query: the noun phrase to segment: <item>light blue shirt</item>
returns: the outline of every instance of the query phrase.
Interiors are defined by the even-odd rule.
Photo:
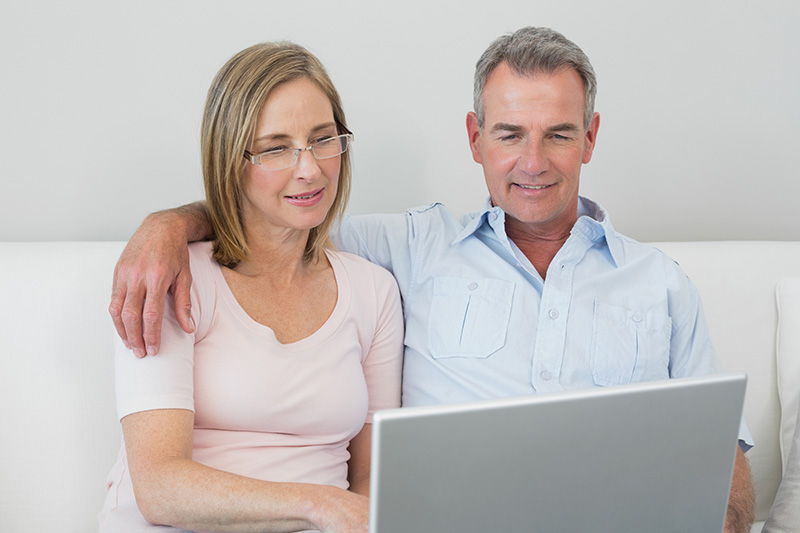
[[[406,324],[402,403],[406,406],[459,402],[717,373],[722,370],[712,346],[697,289],[674,261],[658,250],[616,233],[601,206],[581,197],[577,221],[565,243],[553,259],[544,280],[505,232],[505,212],[487,202],[482,210],[457,219],[440,204],[408,210],[405,214],[346,217],[336,244],[392,271],[401,291]]]

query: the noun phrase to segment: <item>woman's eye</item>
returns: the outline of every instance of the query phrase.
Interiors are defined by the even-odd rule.
[[[330,136],[322,136],[322,137],[316,139],[311,143],[315,145],[326,143],[334,139]]]

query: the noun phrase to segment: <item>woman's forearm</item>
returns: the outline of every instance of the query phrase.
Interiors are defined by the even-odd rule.
[[[368,524],[368,498],[337,487],[302,483],[281,483],[258,480],[215,469],[191,460],[194,413],[181,409],[161,409],[133,413],[123,418],[122,423],[129,468],[138,507],[145,519],[151,523],[168,525],[199,532],[287,532],[314,529],[329,533],[340,532],[366,532]]]
[[[310,484],[266,482],[216,470],[187,459],[165,460],[157,466],[157,471],[145,476],[138,476],[135,486],[137,503],[145,519],[152,523],[169,525],[198,532],[289,532],[321,528],[325,517],[336,513],[338,499],[347,496],[347,492],[334,487]]]

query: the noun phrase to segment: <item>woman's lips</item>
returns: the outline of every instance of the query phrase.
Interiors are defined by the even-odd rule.
[[[300,207],[310,207],[316,205],[323,198],[324,187],[319,189],[297,195],[285,196],[285,199],[291,204]]]

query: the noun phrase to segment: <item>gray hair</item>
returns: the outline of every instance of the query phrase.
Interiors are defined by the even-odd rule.
[[[504,35],[496,39],[486,50],[476,64],[474,83],[473,103],[479,126],[483,127],[484,120],[482,94],[485,85],[492,71],[505,61],[515,73],[521,75],[550,74],[566,67],[574,68],[582,79],[585,97],[584,120],[584,128],[588,129],[593,115],[597,84],[594,70],[587,56],[577,45],[559,33],[549,28],[537,27],[524,27],[511,34]]]

